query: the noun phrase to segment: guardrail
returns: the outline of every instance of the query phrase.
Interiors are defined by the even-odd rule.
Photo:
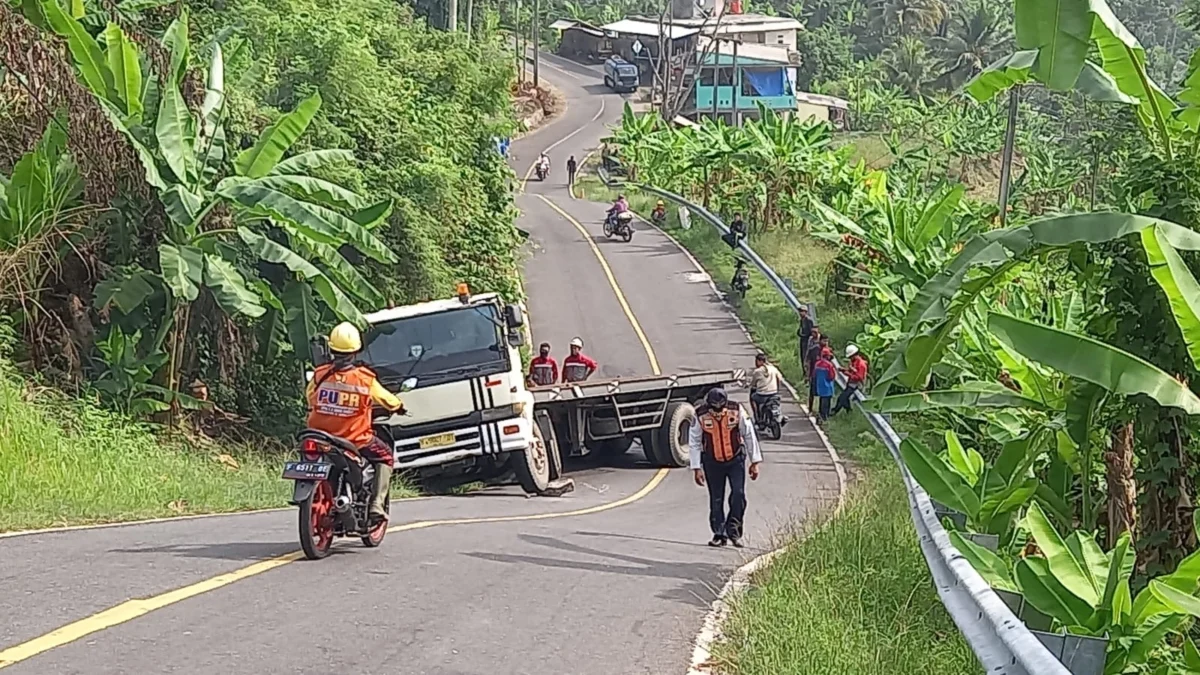
[[[1019,619],[953,545],[937,516],[930,498],[909,473],[899,453],[901,439],[885,417],[860,407],[865,398],[861,391],[856,394],[856,401],[878,436],[893,456],[905,483],[912,517],[922,550],[941,601],[987,673],[1001,675],[1072,675],[1069,671]],[[800,302],[791,288],[743,239],[737,247],[772,284],[794,311],[808,305],[815,319],[815,307]],[[709,223],[723,235],[731,232],[722,220],[703,207],[673,193],[650,186],[636,183],[623,183],[631,187],[656,194],[687,208]],[[601,169],[601,177],[606,183],[613,184],[607,172]],[[846,378],[839,371],[838,384],[845,388]]]

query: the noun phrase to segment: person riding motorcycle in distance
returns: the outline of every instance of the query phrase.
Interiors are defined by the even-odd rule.
[[[778,368],[769,362],[766,354],[759,352],[755,358],[755,367],[751,374],[750,387],[750,400],[755,422],[759,421],[759,408],[768,402],[771,398],[779,396],[779,387],[782,380],[782,376]],[[781,420],[781,424],[786,424],[786,420]]]
[[[328,342],[333,358],[331,362],[317,367],[307,387],[306,394],[309,410],[307,427],[343,438],[353,444],[376,469],[369,514],[372,522],[386,521],[388,517],[384,504],[390,485],[394,463],[393,449],[374,433],[372,420],[373,406],[378,405],[392,412],[406,413],[404,403],[380,384],[374,371],[354,359],[362,349],[362,339],[359,331],[352,323],[344,322],[332,329]]]
[[[582,338],[576,337],[570,341],[570,354],[563,360],[562,379],[563,383],[583,381],[592,375],[598,368],[597,362],[582,353],[583,343]]]
[[[621,213],[629,211],[629,205],[625,195],[622,193],[607,212],[609,217],[613,217]]]

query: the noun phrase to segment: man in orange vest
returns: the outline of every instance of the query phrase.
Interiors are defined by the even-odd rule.
[[[403,402],[379,383],[374,371],[353,359],[362,348],[362,337],[355,325],[344,322],[335,327],[329,337],[329,347],[334,356],[332,362],[317,367],[307,387],[309,414],[307,426],[345,439],[359,449],[363,456],[375,466],[375,476],[369,513],[374,524],[389,517],[384,506],[393,471],[393,449],[374,434],[372,420],[373,406],[378,405],[394,412],[406,413]]]
[[[747,450],[750,456],[749,475],[752,481],[758,479],[762,455],[753,428],[738,404],[728,400],[726,392],[720,388],[714,388],[707,393],[705,402],[697,408],[697,423],[689,429],[690,462],[696,485],[707,486],[710,499],[710,525],[713,535],[710,546],[721,547],[728,542],[738,548],[742,547],[743,522],[746,505],[745,487]],[[728,517],[725,512],[725,487],[727,481],[730,489]]]

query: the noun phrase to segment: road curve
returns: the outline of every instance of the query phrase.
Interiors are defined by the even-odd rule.
[[[820,440],[793,407],[793,421],[781,443],[768,444],[763,477],[749,489],[748,550],[706,548],[705,496],[685,471],[659,472],[644,464],[635,448],[619,466],[578,470],[576,493],[560,499],[526,499],[510,488],[395,504],[394,530],[379,550],[343,544],[336,555],[320,563],[290,562],[295,549],[295,514],[287,511],[6,538],[0,582],[0,671],[14,674],[182,673],[208,675],[329,672],[449,675],[682,673],[703,614],[732,568],[768,548],[774,532],[835,498],[837,480]],[[567,96],[568,108],[555,122],[513,144],[514,166],[522,177],[539,151],[550,145],[555,167],[546,183],[530,182],[517,201],[532,244],[525,268],[535,341],[550,340],[560,355],[571,336],[581,335],[606,376],[653,372],[635,321],[664,373],[749,366],[754,348],[685,254],[662,234],[643,225],[629,245],[605,241],[599,228],[604,206],[571,199],[564,186],[566,156],[581,158],[605,135],[604,125],[620,118],[622,98],[605,92],[594,70],[547,57],[540,72]],[[625,299],[631,321],[609,280],[609,272]]]

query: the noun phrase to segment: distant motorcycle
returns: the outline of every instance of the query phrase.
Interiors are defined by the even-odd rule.
[[[632,222],[634,213],[627,211],[615,214],[611,213],[605,218],[603,229],[605,236],[609,238],[616,236],[620,237],[627,243],[632,240],[633,233]]]
[[[548,175],[549,171],[549,167],[545,164],[539,163],[535,168],[535,173],[539,181],[544,181]]]
[[[751,287],[749,280],[748,270],[746,269],[744,261],[739,259],[736,266],[735,272],[730,284],[733,291],[738,295],[740,299],[744,299],[746,294]]]
[[[787,422],[782,413],[781,400],[779,394],[770,395],[764,402],[757,404],[755,424],[757,429],[768,431],[772,440],[779,440],[782,435],[782,428]]]

